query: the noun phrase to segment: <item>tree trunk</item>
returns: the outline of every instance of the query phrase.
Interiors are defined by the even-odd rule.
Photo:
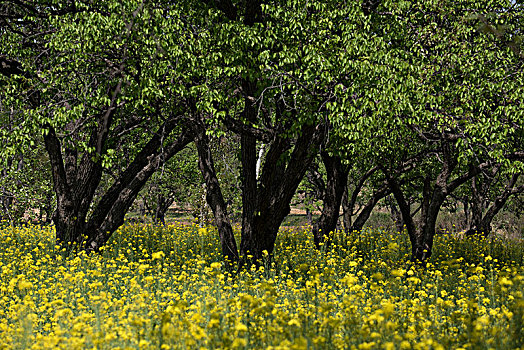
[[[417,243],[417,238],[416,228],[411,212],[410,206],[407,201],[396,179],[390,175],[388,171],[384,171],[387,181],[398,205],[410,240],[412,249],[412,259],[415,255]]]
[[[100,156],[105,151],[108,128],[108,123],[102,122],[98,126],[93,128],[89,143],[95,147],[97,156],[85,153],[80,160],[77,153],[66,148],[62,153],[62,146],[51,125],[46,125],[47,132],[44,137],[45,145],[50,161],[57,206],[52,218],[56,227],[57,242],[65,249],[63,254],[69,254],[73,248],[77,246],[89,251],[98,249],[104,245],[114,231],[123,224],[125,215],[140,190],[156,169],[184,147],[192,140],[192,134],[183,131],[179,138],[171,144],[161,147],[163,139],[174,130],[180,122],[173,118],[167,122],[150,140],[104,194],[93,209],[92,214],[88,217],[88,213],[94,200],[95,192],[101,182],[102,168]]]
[[[404,222],[402,218],[402,215],[398,209],[394,201],[388,196],[387,198],[386,196],[386,201],[390,209],[392,217],[396,227],[397,232],[402,232],[404,228]]]
[[[366,204],[361,210],[350,229],[351,232],[360,232],[369,218],[374,208],[378,202],[380,200],[390,193],[391,191],[387,185],[383,185],[373,194]]]
[[[348,193],[349,191],[347,183],[346,185],[343,194],[341,203],[343,212],[343,224],[344,230],[346,234],[352,232],[352,218],[351,220],[352,214],[352,208],[350,208],[349,203],[349,197]]]
[[[359,193],[361,192],[366,182],[372,174],[373,175],[378,169],[377,165],[370,169],[361,176],[356,184],[350,196],[349,195],[349,189],[346,184],[342,199],[342,203],[344,219],[344,226],[347,234],[348,233],[356,231],[360,231],[370,215],[376,203],[373,198],[378,194],[376,192],[375,194],[361,211],[359,215],[356,219],[357,223],[352,223],[352,216],[356,215],[355,210]],[[383,198],[379,196],[376,200],[377,201]]]
[[[415,261],[423,262],[431,257],[432,253],[432,249],[435,232],[436,222],[442,204],[446,197],[445,187],[441,187],[438,183],[434,186],[433,192],[431,189],[431,180],[428,176],[424,181],[423,200],[421,211],[421,216],[418,229],[415,232],[416,236],[414,245],[412,248],[412,260]]]
[[[466,233],[467,235],[471,235],[475,233],[479,234],[484,237],[487,237],[491,232],[491,224],[494,218],[503,207],[510,197],[515,194],[524,192],[524,186],[515,187],[520,174],[514,174],[510,179],[502,191],[488,207],[483,216],[482,213],[474,215],[471,226]],[[476,198],[482,198],[479,194]],[[473,179],[473,185],[475,182],[476,178]]]
[[[307,224],[311,227],[312,227],[314,223],[313,220],[313,212],[311,209],[313,206],[313,202],[312,200],[308,195],[307,200],[307,204],[305,209],[306,213]]]
[[[466,200],[461,200],[462,204],[463,203],[464,218],[463,227],[460,229],[468,228],[470,225],[470,215],[469,202]]]
[[[467,237],[474,234],[481,228],[482,224],[483,212],[484,206],[484,200],[481,194],[481,185],[479,182],[478,176],[472,179],[471,190],[472,190],[471,210],[471,219],[470,224],[466,233]]]
[[[164,196],[161,192],[157,197],[157,201],[153,217],[154,222],[155,222],[164,226],[165,226],[165,216],[173,200],[168,197]]]
[[[240,142],[241,146],[242,195],[242,221],[240,251],[240,257],[243,261],[250,255],[261,258],[261,253],[264,249],[259,237],[262,233],[259,228],[255,228],[255,214],[257,210],[257,201],[259,200],[257,190],[257,159],[256,140],[255,136],[246,133],[242,133]],[[257,111],[250,97],[255,94],[256,86],[253,82],[243,81],[243,88],[246,94],[244,110],[244,119],[252,123],[256,123],[257,115]],[[271,147],[269,152],[271,153]]]
[[[53,218],[56,230],[56,237],[57,243],[61,246],[64,251],[63,255],[68,255],[72,249],[84,239],[85,230],[87,209],[81,202],[91,200],[93,191],[89,186],[100,181],[101,173],[94,164],[82,171],[83,175],[80,180],[84,180],[88,176],[92,177],[89,182],[85,183],[77,180],[76,168],[68,166],[71,162],[71,154],[67,154],[63,160],[60,142],[54,130],[51,126],[47,126],[47,132],[44,137],[45,144],[51,164],[51,168],[55,193],[57,203]]]
[[[206,200],[213,213],[221,242],[223,256],[228,264],[228,267],[233,266],[230,264],[238,263],[239,259],[236,241],[233,232],[229,219],[227,208],[217,177],[209,144],[209,139],[205,132],[204,125],[196,121],[195,143],[197,148],[199,163],[199,167],[206,183]]]
[[[343,165],[340,157],[334,156],[330,156],[326,151],[322,151],[321,156],[326,169],[327,177],[326,187],[324,192],[323,205],[321,216],[313,226],[313,235],[315,244],[319,249],[322,243],[329,245],[331,239],[331,234],[336,230],[343,193],[347,185],[348,171],[348,167]]]
[[[304,125],[299,136],[296,141],[288,163],[282,159],[285,151],[289,149],[290,139],[277,136],[270,146],[268,150],[260,178],[260,185],[256,187],[249,183],[247,176],[254,176],[254,165],[256,161],[256,151],[254,147],[249,148],[251,153],[243,158],[243,167],[250,166],[251,171],[243,170],[243,202],[249,206],[249,212],[243,215],[242,238],[240,248],[241,264],[250,262],[258,264],[264,256],[264,250],[270,257],[273,251],[278,231],[283,220],[290,213],[290,202],[300,182],[315,156],[322,139],[322,132],[320,127]],[[248,149],[243,149],[242,156]]]
[[[126,213],[136,198],[141,189],[158,168],[180,151],[192,141],[193,137],[192,133],[184,128],[177,139],[172,143],[162,148],[161,141],[167,135],[161,136],[161,132],[155,134],[133,161],[119,177],[101,199],[90,217],[86,227],[89,234],[88,239],[84,242],[84,246],[88,251],[93,250],[97,250],[105,244],[115,230],[124,223],[124,218]]]

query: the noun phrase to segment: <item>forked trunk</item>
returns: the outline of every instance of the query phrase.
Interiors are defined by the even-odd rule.
[[[266,254],[271,257],[274,249],[278,231],[283,220],[289,214],[291,200],[301,180],[314,158],[322,138],[322,131],[318,126],[302,126],[301,134],[296,141],[289,160],[286,165],[283,156],[290,146],[290,140],[277,136],[271,144],[267,153],[260,179],[260,183],[257,187],[255,176],[256,149],[250,139],[246,138],[242,144],[243,188],[243,223],[240,248],[241,264],[248,263],[259,264]]]
[[[494,218],[504,206],[507,201],[511,196],[524,192],[524,185],[516,186],[518,179],[521,174],[517,173],[512,176],[504,188],[504,189],[487,207],[486,211],[483,214],[484,202],[482,196],[478,193],[476,185],[477,178],[473,178],[473,183],[474,203],[472,203],[472,221],[466,234],[469,235],[477,234],[483,237],[487,237],[491,232],[491,224]]]
[[[178,124],[178,120],[172,118],[150,140],[104,194],[93,208],[94,194],[100,184],[102,172],[101,160],[87,153],[79,159],[76,152],[63,147],[52,126],[46,125],[47,132],[44,138],[46,149],[50,159],[54,188],[56,195],[57,207],[53,215],[56,232],[57,243],[61,245],[65,254],[69,254],[75,247],[89,251],[98,250],[105,244],[115,230],[123,224],[125,215],[141,189],[158,167],[186,146],[192,139],[192,134],[183,131],[175,142],[160,148],[162,141]],[[97,145],[97,151],[100,155],[104,150],[108,130],[106,124],[101,123],[102,127],[93,128],[90,142]],[[91,209],[92,213],[87,217]]]
[[[441,168],[435,179],[428,174],[424,180],[420,218],[417,227],[413,219],[413,214],[396,178],[387,169],[382,169],[385,175],[392,192],[399,206],[412,246],[411,260],[419,262],[423,262],[431,257],[435,232],[435,228],[438,215],[442,205],[446,198],[461,185],[480,173],[481,169],[487,165],[487,163],[476,166],[470,165],[468,169],[459,174],[451,181],[452,175],[458,165],[458,154],[453,143],[444,136],[446,135],[440,135],[439,145]],[[400,176],[401,171],[396,171],[396,176]]]

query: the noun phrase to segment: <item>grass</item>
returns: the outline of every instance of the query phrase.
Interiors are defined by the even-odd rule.
[[[520,349],[523,344],[523,320],[524,244],[520,241],[459,240],[451,236],[437,236],[431,264],[424,268],[408,264],[409,243],[405,235],[370,229],[347,236],[335,235],[335,245],[328,250],[317,251],[313,247],[311,232],[306,228],[281,230],[272,263],[231,276],[223,270],[217,233],[212,227],[202,229],[190,224],[174,224],[163,228],[150,225],[128,225],[121,228],[101,254],[86,255],[82,253],[63,259],[54,242],[54,231],[50,228],[5,226],[0,231],[0,299],[4,307],[0,309],[0,349],[85,349],[179,349],[208,348],[323,349],[327,348],[384,349],[446,349],[451,348],[492,349]]]

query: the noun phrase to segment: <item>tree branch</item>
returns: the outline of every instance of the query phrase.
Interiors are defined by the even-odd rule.
[[[226,116],[223,121],[224,125],[231,131],[238,134],[242,134],[254,137],[255,138],[260,141],[267,143],[271,142],[274,138],[274,132],[260,129],[252,126],[247,125],[229,116]]]

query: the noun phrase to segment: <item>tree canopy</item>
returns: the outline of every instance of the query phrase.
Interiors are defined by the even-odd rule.
[[[361,2],[319,1],[142,1],[38,1],[6,1],[0,8],[0,143],[4,169],[36,147],[44,148],[57,203],[53,216],[58,240],[68,247],[75,246],[97,251],[124,221],[124,216],[146,183],[171,159],[193,141],[196,156],[227,260],[245,262],[249,256],[259,259],[274,249],[279,227],[290,210],[290,202],[304,176],[319,154],[327,172],[323,195],[324,210],[314,234],[318,242],[337,225],[340,203],[353,203],[365,184],[372,189],[366,208],[354,227],[361,227],[376,203],[391,192],[395,198],[413,245],[412,257],[423,261],[430,256],[436,218],[442,206],[459,187],[494,172],[503,174],[505,181],[484,181],[505,190],[508,196],[496,201],[499,211],[510,196],[523,192],[517,179],[524,169],[524,144],[522,3],[511,1],[365,1]],[[238,141],[238,178],[218,176],[214,141],[233,133]],[[239,251],[231,227],[231,211],[223,195],[232,187],[223,181],[239,181],[242,230]],[[355,178],[354,194],[347,193],[348,172]],[[414,220],[412,201],[420,202],[419,219]]]

